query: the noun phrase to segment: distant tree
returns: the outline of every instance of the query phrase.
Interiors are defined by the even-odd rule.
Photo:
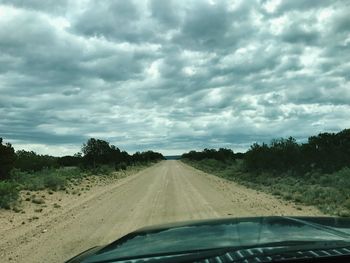
[[[257,144],[259,143],[255,143],[249,147],[251,148],[246,152],[245,157],[245,163],[248,169],[256,171],[261,171],[259,170],[267,169],[269,165],[269,161],[270,157],[268,153],[269,149],[268,145],[264,143],[261,145]]]
[[[233,151],[231,149],[221,148],[217,151],[217,152],[215,156],[215,160],[216,159],[220,161],[223,161],[231,159],[232,160],[236,159],[235,158],[235,155]]]
[[[110,157],[111,149],[108,142],[107,142],[103,140],[92,138],[91,138],[83,145],[82,149],[83,155],[84,153],[84,158],[87,164],[91,164],[94,168],[99,164],[104,164],[109,162],[110,161]]]
[[[15,162],[15,158],[16,158],[14,149],[10,143],[7,143],[3,144],[3,140],[4,139],[0,138],[0,178],[1,180],[8,179],[10,174],[10,172],[14,166]]]
[[[231,149],[221,148],[218,150],[205,148],[203,151],[199,152],[195,151],[191,151],[182,155],[181,158],[193,160],[198,161],[205,159],[213,159],[224,162],[227,161],[231,161],[235,160],[235,155],[233,151]]]
[[[298,144],[294,138],[290,137],[287,139],[275,139],[271,141],[270,145],[264,144],[253,144],[245,154],[244,158],[246,166],[248,170],[257,171],[266,171],[284,172],[289,171],[295,174],[304,174],[309,171],[315,169],[329,173],[333,172],[350,165],[350,129],[346,129],[338,133],[321,133],[315,136],[308,137],[308,143]]]
[[[81,154],[80,156],[75,154],[74,156],[67,156],[59,157],[58,160],[58,164],[61,166],[69,167],[70,166],[80,166],[82,163],[82,158]]]
[[[109,159],[109,163],[113,163],[116,164],[122,162],[122,154],[119,148],[113,145],[111,145],[109,154],[108,159]]]
[[[338,133],[320,133],[319,135],[310,137],[306,146],[304,146],[304,155],[309,161],[313,163],[313,166],[326,172],[331,172],[350,165],[350,129],[346,129]]]
[[[105,141],[99,139],[91,138],[83,145],[82,150],[83,154],[84,154],[83,158],[87,166],[91,166],[95,168],[99,165],[106,164],[112,166],[114,165],[117,170],[121,167],[125,167],[134,163],[141,163],[161,160],[165,158],[162,154],[151,151],[143,152],[137,152],[131,156],[125,151],[121,151],[120,149],[113,145],[109,145],[109,143]]]
[[[80,152],[78,152],[74,154],[73,157],[80,158],[82,158],[82,153]]]
[[[236,160],[237,159],[244,159],[245,154],[240,152],[234,154]]]
[[[32,151],[31,151],[20,150],[16,151],[16,158],[15,167],[23,171],[29,172],[33,172],[41,170],[45,168],[57,168],[59,165],[59,159],[60,158],[47,155],[40,155]]]
[[[145,163],[155,161],[163,160],[165,159],[163,155],[159,153],[151,151],[147,151],[143,152],[137,152],[132,155],[132,158],[133,162],[137,163],[138,162]]]

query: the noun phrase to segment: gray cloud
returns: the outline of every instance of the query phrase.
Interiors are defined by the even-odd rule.
[[[167,1],[157,0],[153,0],[149,1],[149,8],[151,12],[152,16],[160,22],[161,23],[157,24],[166,30],[172,29],[176,29],[179,24],[180,24],[180,14],[176,14],[176,7],[177,9],[176,2],[178,1],[171,0]]]
[[[295,24],[290,27],[288,31],[285,31],[282,35],[282,39],[285,41],[293,44],[298,43],[309,45],[316,44],[317,41],[319,37],[319,33],[314,31],[307,31],[300,26],[301,25],[295,25]]]
[[[66,13],[69,4],[68,0],[62,0],[58,1],[54,0],[48,0],[44,1],[38,0],[24,0],[26,1],[20,0],[2,0],[0,4],[4,4],[16,7],[35,11],[46,12],[55,14],[59,14]]]
[[[350,43],[349,5],[342,1],[234,1],[161,1],[157,0],[139,1],[0,1],[0,10],[0,136],[13,143],[16,148],[25,147],[44,153],[59,155],[75,152],[88,137],[96,137],[108,140],[122,148],[131,151],[150,149],[171,153],[207,147],[232,147],[237,150],[247,149],[252,142],[268,141],[275,137],[294,135],[299,141],[317,132],[339,130],[350,126],[347,115],[350,107],[349,79]]]
[[[138,2],[118,0],[116,1],[89,1],[89,3],[81,14],[72,19],[72,26],[73,32],[82,34],[88,36],[93,36],[102,37],[113,40],[125,41],[134,43],[135,42],[144,42],[154,35],[151,28],[147,26],[147,21],[141,20],[142,14],[137,5]]]

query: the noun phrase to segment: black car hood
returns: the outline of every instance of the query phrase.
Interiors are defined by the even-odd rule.
[[[267,243],[291,241],[350,241],[350,219],[329,217],[251,217],[249,218],[233,218],[199,221],[192,221],[152,227],[143,228],[127,235],[106,246],[95,249],[79,256],[79,261],[73,260],[67,262],[82,262],[87,263],[98,262],[103,260],[139,258],[143,256],[157,255],[180,252],[230,247],[237,248],[262,245]]]

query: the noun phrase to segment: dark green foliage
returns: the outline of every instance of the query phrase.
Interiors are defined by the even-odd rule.
[[[264,144],[253,144],[244,157],[246,167],[249,171],[260,172],[266,171],[273,172],[289,172],[296,175],[302,175],[309,171],[315,170],[319,170],[325,173],[333,172],[337,171],[343,167],[350,166],[350,128],[337,133],[323,133],[309,138],[307,143],[301,144],[296,143],[295,139],[291,137],[287,139],[281,139],[273,140],[270,145]]]
[[[108,165],[100,165],[98,166],[97,166],[91,170],[89,171],[93,174],[98,175],[106,175],[110,174],[115,171],[112,166]]]
[[[114,146],[103,140],[91,138],[83,145],[82,149],[83,155],[84,153],[83,159],[85,166],[95,168],[99,166],[104,165],[114,166],[116,170],[126,169],[126,166],[138,163],[146,163],[158,161],[164,159],[163,155],[159,153],[151,151],[142,152],[137,152],[133,155],[129,155],[126,151],[122,151],[118,148]]]
[[[244,159],[245,154],[243,153],[237,152],[239,153],[235,153],[235,159]]]
[[[151,151],[147,151],[145,152],[138,152],[134,153],[131,157],[132,162],[137,163],[147,163],[156,161],[163,160],[165,159],[163,155],[159,153]]]
[[[59,166],[57,157],[55,157],[47,155],[39,155],[32,151],[30,151],[20,150],[16,152],[16,158],[15,167],[21,170],[21,171],[32,172],[39,171],[45,168],[56,168]]]
[[[199,161],[205,159],[214,159],[220,161],[230,161],[235,159],[235,155],[231,149],[221,148],[219,150],[211,149],[204,149],[203,151],[199,152],[195,151],[191,151],[182,155],[181,158],[186,159]]]
[[[245,163],[248,169],[256,171],[272,170],[281,171],[287,171],[293,168],[298,168],[301,162],[300,147],[296,142],[294,138],[291,137],[287,139],[277,139],[272,141],[270,145],[264,144],[261,145],[257,144],[253,144],[250,149],[245,155]]]
[[[107,164],[112,161],[111,159],[115,154],[120,152],[119,148],[114,148],[110,147],[109,143],[103,140],[92,138],[90,138],[87,142],[87,143],[83,145],[82,150],[82,151],[84,155],[84,160],[86,164],[93,167],[94,168],[99,164]]]
[[[126,163],[122,162],[120,163],[116,163],[115,168],[116,171],[122,170],[126,170],[127,168],[127,167]]]
[[[313,136],[309,138],[308,143],[305,145],[304,156],[308,158],[307,162],[313,163],[315,167],[328,172],[336,171],[345,166],[350,166],[350,129],[346,129],[338,133],[322,133],[317,136]]]
[[[10,174],[11,169],[13,169],[15,162],[15,158],[16,158],[14,149],[11,145],[10,143],[3,144],[3,140],[4,139],[0,138],[0,180],[3,180],[8,178]]]
[[[67,156],[59,157],[58,159],[58,163],[60,167],[77,167],[82,165],[83,160],[81,154],[82,153],[78,153],[73,156]]]
[[[13,203],[15,203],[18,198],[19,194],[19,191],[17,187],[17,184],[13,182],[0,181],[0,208],[4,208],[9,209]]]
[[[21,189],[25,190],[29,190],[33,191],[47,189],[55,190],[60,190],[64,189],[68,181],[73,179],[80,178],[84,175],[82,171],[78,168],[66,169],[68,168],[62,168],[60,169],[46,169],[39,171],[30,173],[26,172],[23,172],[19,170],[13,170],[11,177],[12,181],[17,182]]]
[[[52,190],[60,190],[64,188],[66,184],[66,178],[63,177],[58,175],[58,174],[51,173],[43,177],[43,181],[45,188],[48,188]]]

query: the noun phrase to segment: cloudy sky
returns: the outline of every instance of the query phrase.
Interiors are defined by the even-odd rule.
[[[231,1],[199,0],[195,1],[163,0],[134,1],[120,0],[111,1],[67,0],[0,0],[0,136],[14,145],[16,149],[24,148],[47,154],[59,155],[72,154],[79,151],[81,145],[89,136],[104,139],[129,152],[150,149],[160,151],[165,154],[176,154],[192,149],[201,149],[205,147],[231,147],[235,151],[246,150],[252,142],[266,142],[275,137],[295,136],[300,142],[311,135],[325,131],[334,132],[350,126],[350,1],[321,0],[313,1],[292,0],[288,1],[247,0]]]

